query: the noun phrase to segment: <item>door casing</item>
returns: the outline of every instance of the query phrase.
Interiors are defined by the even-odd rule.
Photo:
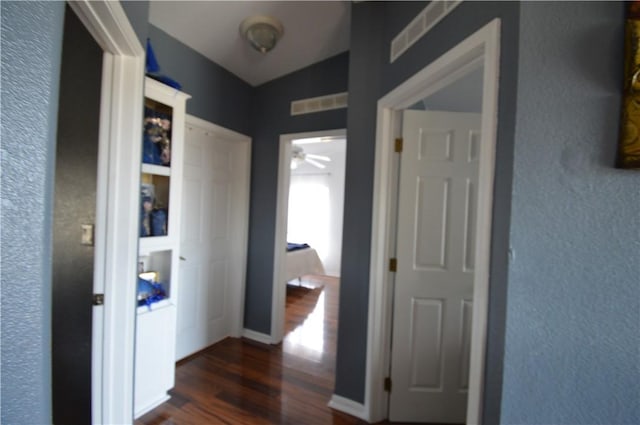
[[[285,252],[287,228],[289,188],[291,172],[290,168],[292,141],[298,139],[318,137],[346,137],[346,129],[339,129],[304,133],[286,134],[280,136],[277,199],[276,212],[274,258],[274,268],[272,296],[271,335],[261,342],[276,344],[281,342],[284,336],[284,319],[286,300],[286,289]]]
[[[104,304],[93,308],[92,342],[92,423],[130,423],[133,419],[133,387],[135,331],[135,301],[136,287],[138,216],[138,191],[131,189],[139,186],[139,174],[141,154],[141,143],[130,143],[139,139],[142,131],[142,110],[144,67],[144,50],[120,3],[107,0],[76,0],[68,3],[104,52],[103,61],[99,133],[95,236],[94,293],[104,293]]]
[[[389,259],[395,255],[396,230],[395,221],[396,213],[398,160],[392,149],[395,138],[401,135],[401,111],[449,84],[480,65],[484,68],[478,199],[478,223],[475,256],[476,271],[474,279],[474,300],[471,347],[469,387],[466,424],[481,424],[488,311],[489,269],[497,123],[500,31],[500,19],[495,19],[464,40],[379,100],[378,105],[373,210],[367,345],[367,359],[364,404],[345,403],[343,398],[333,395],[331,405],[336,408],[345,407],[365,420],[376,422],[388,416],[387,394],[384,390],[384,382],[390,363],[390,332],[392,320],[391,298],[393,283],[393,273],[389,272],[387,266]]]

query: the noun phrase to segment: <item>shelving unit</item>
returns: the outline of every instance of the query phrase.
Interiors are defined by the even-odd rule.
[[[180,204],[182,185],[182,169],[186,102],[191,96],[146,77],[145,82],[145,118],[143,138],[143,162],[141,166],[139,264],[140,272],[155,272],[156,282],[160,283],[164,294],[157,292],[152,293],[160,300],[147,304],[149,292],[139,290],[136,327],[134,414],[136,418],[169,399],[168,391],[174,386],[176,329],[176,310],[178,295],[178,274],[180,231]]]

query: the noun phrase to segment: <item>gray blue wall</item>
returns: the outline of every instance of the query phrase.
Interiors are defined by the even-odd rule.
[[[519,4],[514,2],[464,2],[391,65],[389,62],[389,43],[425,6],[425,2],[363,2],[352,4],[351,57],[350,61],[347,161],[343,253],[335,394],[360,402],[364,402],[364,380],[365,373],[372,193],[373,189],[376,109],[377,100],[481,27],[497,17],[502,19],[499,110],[495,196],[492,238],[490,306],[485,412],[487,423],[496,423],[499,417],[502,374],[502,362],[510,206],[518,51]]]
[[[274,247],[275,207],[276,203],[279,138],[280,134],[346,128],[346,109],[291,117],[290,112],[290,101],[347,91],[348,54],[344,53],[254,88],[226,70],[154,26],[149,24],[148,34],[162,72],[182,84],[182,90],[194,96],[187,103],[187,112],[206,120],[253,137],[252,152],[249,244],[245,309],[245,327],[261,333],[270,334]]]
[[[92,305],[94,262],[94,247],[80,244],[81,225],[95,223],[99,126],[103,51],[68,5],[65,14],[59,100],[55,172],[52,270],[52,380],[53,422],[57,424],[70,424],[91,423],[91,387]]]
[[[250,226],[245,309],[245,327],[261,333],[270,334],[275,234],[277,179],[279,152],[279,136],[284,134],[346,128],[346,108],[311,114],[290,116],[290,101],[347,91],[347,83],[349,55],[344,53],[264,84],[255,89],[252,113],[252,150]]]
[[[2,174],[0,188],[2,203],[0,214],[2,247],[1,252],[1,327],[0,422],[4,424],[52,423],[51,317],[52,309],[52,228],[54,173],[59,89],[65,2],[35,2],[1,1],[1,68],[2,96],[1,133],[1,164]],[[127,12],[139,37],[146,37],[146,19],[144,9],[148,1],[133,5],[139,18],[132,18],[131,10]]]
[[[251,102],[254,90],[250,85],[204,56],[148,22],[149,12],[149,1],[120,1],[126,14],[143,45],[146,49],[146,39],[150,39],[156,58],[161,68],[160,73],[170,77],[183,85],[181,90],[193,96],[187,103],[187,113],[244,134],[250,134],[251,128],[250,114],[251,110]]]
[[[219,125],[250,136],[251,127],[250,112],[253,89],[250,85],[204,56],[175,39],[153,25],[149,24],[148,35],[151,41],[155,55],[161,69],[160,73],[168,76],[179,82],[182,86],[183,91],[193,96],[187,102],[187,113]]]
[[[1,237],[2,241],[1,258],[2,279],[1,288],[1,413],[0,422],[4,424],[51,423],[51,238],[52,202],[59,78],[65,2],[18,2],[2,1],[1,6],[1,68],[2,96],[1,133],[2,138],[1,159]]]
[[[514,257],[510,263],[505,346],[502,421],[506,423],[584,423],[639,424],[640,417],[640,172],[614,169],[618,139],[622,81],[624,8],[622,3],[552,3],[522,3],[519,48],[520,54],[514,168],[511,243]]]
[[[371,216],[377,105],[381,92],[381,67],[383,63],[385,49],[381,49],[384,37],[384,15],[386,11],[384,3],[371,2],[358,4],[352,2],[351,44],[349,70],[349,105],[347,121],[347,134],[341,277],[339,306],[338,343],[336,357],[336,373],[335,394],[363,403],[366,366],[366,357],[370,244],[371,240]]]
[[[149,26],[148,20],[149,14],[149,0],[127,0],[125,1],[120,1],[122,6],[142,46],[146,46],[146,40],[148,36]]]
[[[492,18],[502,17],[499,118],[491,265],[491,289],[484,414],[485,423],[640,423],[639,382],[640,266],[637,259],[640,238],[638,220],[640,201],[638,173],[614,169],[620,107],[623,9],[622,3],[464,3],[392,65],[387,62],[389,40],[423,7],[425,3],[384,3],[354,3],[350,71],[349,146],[361,155],[372,155],[375,128],[365,122],[375,122],[375,101]],[[363,399],[366,318],[372,163],[348,161],[347,187],[336,393],[357,401]],[[384,32],[383,45],[375,47],[378,32]],[[513,249],[512,264],[507,263],[509,246]]]
[[[387,61],[388,42],[426,3],[397,3],[362,2],[353,4],[352,50],[349,59],[349,117],[325,113],[298,119],[286,116],[284,104],[293,99],[346,90],[346,81],[324,86],[322,76],[288,76],[255,89],[250,115],[268,114],[260,124],[242,123],[221,113],[203,117],[254,136],[254,150],[250,265],[260,271],[249,276],[246,321],[250,328],[264,332],[270,327],[270,301],[259,302],[272,276],[276,167],[278,134],[348,126],[347,183],[336,394],[361,402],[364,394],[364,364],[369,260],[375,101],[470,33],[498,15],[502,20],[500,103],[493,236],[485,417],[486,423],[639,423],[639,348],[638,211],[639,204],[638,173],[613,169],[620,101],[622,5],[618,3],[464,3],[391,66]],[[1,423],[51,423],[51,283],[51,228],[54,154],[64,2],[1,2],[2,20],[2,185],[2,218]],[[187,87],[191,77],[181,75],[160,57],[162,67]],[[289,77],[297,92],[278,95]],[[510,244],[514,253],[510,266],[506,261]]]

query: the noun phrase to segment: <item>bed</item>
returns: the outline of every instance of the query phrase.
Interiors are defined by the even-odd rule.
[[[299,244],[287,243],[286,268],[286,281],[289,282],[298,279],[303,276],[308,275],[325,275],[324,267],[315,249],[306,244]]]

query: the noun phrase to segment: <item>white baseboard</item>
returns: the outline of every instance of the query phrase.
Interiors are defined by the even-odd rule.
[[[157,399],[145,406],[136,411],[134,415],[134,419],[136,419],[152,410],[171,398],[170,397],[169,395],[164,395],[164,396],[158,399]]]
[[[366,409],[364,405],[341,396],[333,394],[330,401],[329,400],[328,406],[331,408],[356,417],[365,421],[369,422],[369,416]]]
[[[272,344],[272,340],[271,336],[263,333],[258,332],[248,329],[244,328],[246,329],[243,329],[242,336],[249,339],[262,343],[267,344]]]

